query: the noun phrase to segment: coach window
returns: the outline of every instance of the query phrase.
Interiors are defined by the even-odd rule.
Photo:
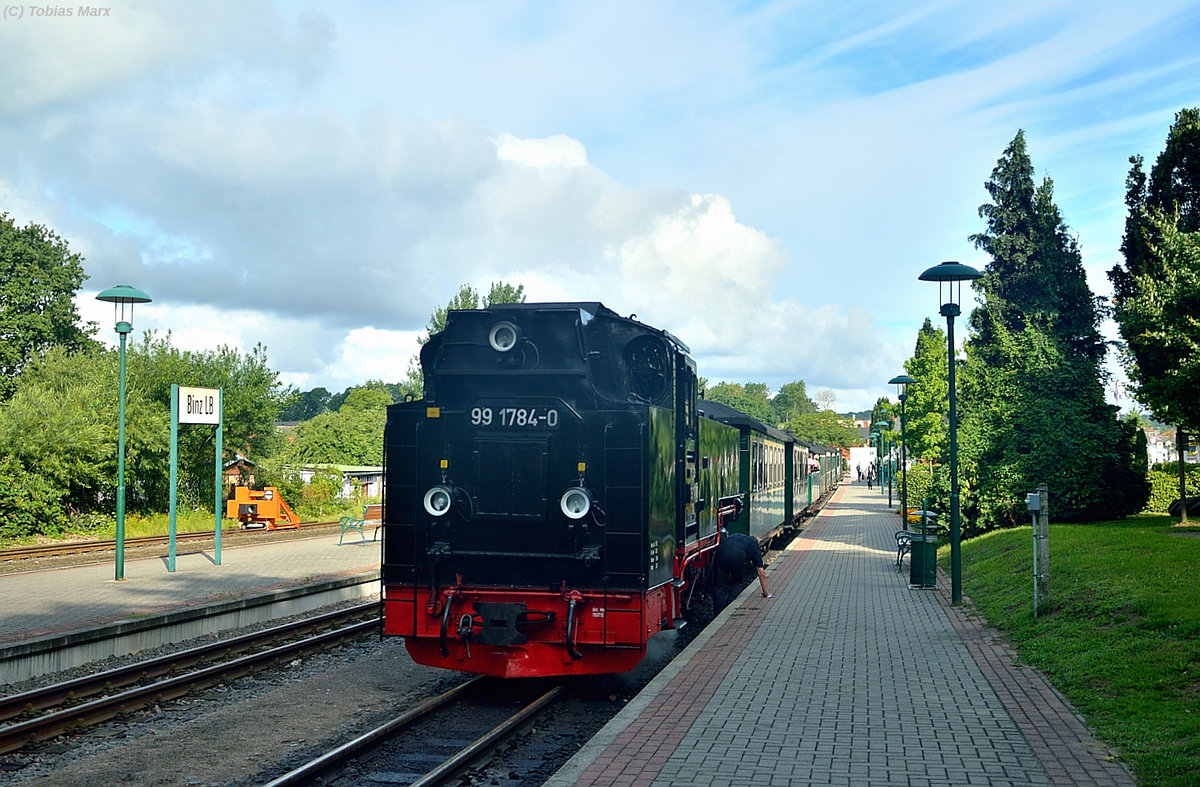
[[[755,464],[754,468],[755,474],[755,479],[754,484],[755,490],[761,489],[763,482],[763,444],[755,442]]]

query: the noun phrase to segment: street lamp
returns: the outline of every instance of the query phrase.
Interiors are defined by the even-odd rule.
[[[115,580],[124,580],[124,567],[125,459],[125,412],[126,390],[126,337],[132,331],[133,304],[152,302],[147,294],[128,285],[118,285],[98,293],[96,300],[114,303],[115,329],[119,336],[119,396],[118,469],[116,499],[116,539]],[[125,312],[128,305],[128,320]]]
[[[897,386],[898,396],[901,406],[900,422],[901,426],[901,480],[902,528],[907,529],[908,518],[907,495],[906,430],[905,432],[906,420],[905,404],[907,397],[906,388],[908,384],[915,383],[915,379],[907,375],[898,375],[887,382]]]
[[[878,432],[877,467],[877,479],[880,485],[880,493],[883,493],[882,455],[884,444],[884,437],[883,430],[885,427],[890,430],[892,425],[890,421],[880,421],[872,423],[872,427]]]
[[[945,261],[928,269],[917,278],[922,281],[935,281],[939,283],[939,300],[942,300],[942,283],[947,284],[948,300],[940,307],[940,314],[947,319],[948,352],[949,457],[951,490],[950,497],[952,605],[961,604],[961,541],[959,515],[959,493],[957,473],[956,401],[955,392],[955,348],[953,326],[955,317],[961,314],[961,282],[980,278],[983,274],[975,269],[955,261]],[[955,283],[957,283],[957,303],[955,299]]]
[[[876,461],[871,463],[874,467],[868,466],[868,484],[871,484],[871,473],[873,469],[878,467],[879,435],[880,435],[879,430],[873,428],[869,435],[869,445],[875,448],[877,453]]]

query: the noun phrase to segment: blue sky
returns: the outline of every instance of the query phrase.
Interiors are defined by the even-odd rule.
[[[1157,157],[1176,111],[1200,104],[1200,7],[1183,1],[1129,2],[727,2],[125,2],[113,0],[104,19],[37,15],[47,4],[10,6],[0,29],[0,208],[18,221],[49,224],[86,257],[81,311],[111,341],[112,313],[93,294],[116,283],[132,283],[155,298],[136,312],[135,329],[171,330],[178,346],[194,349],[262,344],[285,383],[336,391],[368,379],[401,380],[431,311],[467,282],[485,291],[492,280],[524,284],[530,300],[598,300],[681,337],[710,381],[765,382],[773,389],[796,378],[837,395],[836,409],[867,409],[900,371],[925,317],[939,321],[936,287],[916,281],[922,270],[945,259],[986,266],[967,238],[984,228],[976,209],[989,198],[982,184],[1018,129],[1024,129],[1037,176],[1053,178],[1057,203],[1079,239],[1093,291],[1105,295],[1122,234],[1128,156]]]

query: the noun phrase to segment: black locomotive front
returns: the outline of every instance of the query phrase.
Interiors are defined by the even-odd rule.
[[[387,633],[403,635],[417,662],[505,676],[609,672],[632,668],[641,658],[647,637],[670,625],[677,613],[679,579],[672,585],[680,547],[716,530],[700,513],[696,459],[696,370],[683,345],[666,333],[616,314],[599,303],[497,305],[484,310],[450,311],[445,328],[421,349],[426,398],[389,407],[385,441],[384,579]]]

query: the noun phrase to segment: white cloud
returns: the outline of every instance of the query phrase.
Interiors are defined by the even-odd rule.
[[[868,408],[907,355],[920,322],[938,309],[918,272],[946,257],[984,266],[966,237],[981,230],[982,183],[1017,127],[1025,127],[1037,173],[1053,175],[1066,219],[1079,233],[1095,288],[1119,240],[1127,154],[1155,155],[1174,111],[1196,95],[1195,10],[1181,0],[1159,3],[1130,18],[1119,3],[1021,2],[991,7],[951,0],[898,8],[872,3],[628,4],[615,14],[610,3],[391,4],[219,0],[208,3],[123,2],[108,21],[43,19],[0,24],[0,150],[0,209],[52,226],[86,255],[91,287],[130,282],[154,296],[136,326],[172,331],[178,344],[248,348],[261,341],[287,381],[336,389],[370,377],[399,380],[431,310],[467,282],[481,289],[498,280],[524,284],[530,300],[596,300],[669,330],[691,345],[710,380],[805,381],[844,394],[844,407]],[[104,336],[112,315],[98,316]]]
[[[508,161],[542,170],[583,168],[588,164],[586,150],[579,141],[561,134],[544,139],[519,139],[508,132],[499,134],[496,142],[497,156],[502,161]]]

